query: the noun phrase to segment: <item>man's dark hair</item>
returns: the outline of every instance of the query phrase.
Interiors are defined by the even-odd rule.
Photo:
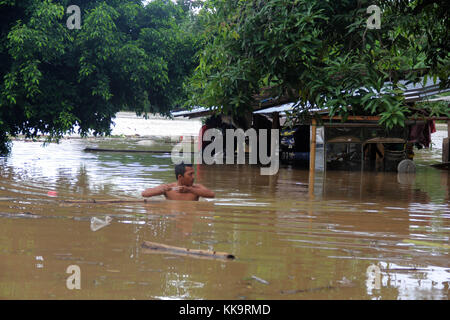
[[[175,165],[175,171],[176,179],[178,179],[178,175],[180,175],[184,176],[185,170],[186,172],[186,167],[192,167],[192,164],[186,164],[183,162],[179,163],[181,164]]]

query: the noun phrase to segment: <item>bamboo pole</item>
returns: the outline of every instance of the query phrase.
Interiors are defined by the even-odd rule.
[[[315,119],[312,119],[311,128],[312,128],[311,132],[310,147],[310,152],[309,181],[309,196],[311,199],[314,198],[314,187],[315,169],[316,147],[316,130],[317,128]]]
[[[117,149],[112,149],[92,148],[86,148],[85,147],[84,152],[117,152],[136,153],[144,153],[163,154],[169,154],[173,151],[167,150],[137,150]],[[182,152],[185,153],[196,153],[198,152],[185,151]]]
[[[148,241],[144,241],[141,247],[148,250],[172,253],[174,254],[189,255],[208,257],[214,258],[231,259],[235,259],[235,256],[229,253],[223,252],[203,250],[191,249],[179,247],[172,246]]]
[[[158,202],[154,200],[142,199],[131,200],[111,199],[103,199],[101,200],[92,199],[88,200],[65,200],[62,202],[69,203],[93,203],[97,204],[108,203],[139,203],[156,202]]]

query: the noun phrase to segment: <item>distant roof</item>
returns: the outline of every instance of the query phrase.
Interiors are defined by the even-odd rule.
[[[428,99],[426,100],[432,102],[439,101],[449,101],[450,103],[450,96],[439,96],[441,97],[437,97],[432,99]]]
[[[291,102],[292,103],[288,103],[278,106],[277,106],[266,108],[256,111],[252,112],[255,114],[267,114],[275,112],[285,113],[285,111],[289,111],[292,110],[295,103]]]
[[[404,80],[399,81],[399,84],[404,86],[406,89],[404,93],[406,103],[412,103],[420,101],[450,101],[450,96],[444,96],[428,99],[426,98],[445,93],[450,92],[450,87],[440,89],[440,80],[436,78],[436,83],[432,78],[428,77],[426,78],[421,78],[420,82],[414,83]],[[173,117],[178,117],[182,116],[192,118],[200,117],[209,115],[214,112],[214,108],[212,109],[196,106],[191,108],[191,110],[184,110],[172,113]],[[274,112],[278,112],[282,115],[284,115],[286,111],[291,111],[296,103],[292,102],[287,103],[260,109],[253,112],[255,114],[270,114]],[[310,112],[320,112],[322,111],[326,112],[326,110],[317,108],[312,108],[309,104],[306,106]],[[262,103],[270,100],[273,98],[268,98],[260,102]],[[385,85],[389,86],[390,82],[386,82]],[[366,88],[360,88],[368,90]]]
[[[175,112],[171,112],[172,116],[177,117],[183,116],[186,117],[192,118],[204,116],[208,115],[214,111],[210,109],[203,107],[195,106],[188,110],[183,110]]]
[[[296,103],[290,102],[292,103],[288,103],[277,106],[266,108],[261,109],[253,112],[253,114],[270,114],[274,112],[277,112],[281,114],[279,115],[285,115],[286,111],[291,111],[293,110]],[[327,113],[328,111],[327,109],[313,108],[311,108],[311,104],[307,103],[306,109],[307,107],[309,112],[320,113]]]
[[[195,107],[190,110],[181,110],[183,111],[172,112],[172,116],[177,117],[182,116],[192,118],[204,116],[209,115],[213,111],[203,107]],[[282,115],[284,115],[286,111],[291,111],[296,103],[290,102],[292,103],[287,103],[282,105],[266,108],[261,109],[253,112],[253,114],[270,114],[274,112],[278,112]],[[317,108],[309,109],[310,112],[322,112],[326,113],[328,110]]]

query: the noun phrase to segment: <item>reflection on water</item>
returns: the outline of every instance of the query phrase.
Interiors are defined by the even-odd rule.
[[[86,146],[101,146],[137,148],[149,147],[139,139],[117,140],[73,140],[42,148],[40,143],[15,141],[10,156],[0,160],[0,298],[39,299],[271,299],[448,299],[450,274],[449,250],[450,220],[449,193],[450,180],[449,171],[440,171],[426,165],[436,158],[420,150],[417,174],[404,176],[391,173],[328,172],[318,179],[314,200],[308,196],[308,171],[289,167],[281,168],[277,176],[261,176],[259,167],[247,165],[195,166],[197,181],[216,191],[216,199],[196,202],[166,201],[161,197],[147,203],[63,203],[62,200],[88,199],[139,198],[143,189],[175,180],[170,155],[82,152]],[[144,240],[180,247],[229,252],[238,258],[232,261],[163,254],[150,254],[140,248]],[[66,284],[68,265],[79,265],[81,270],[81,290],[67,290]],[[380,269],[381,287],[376,289],[367,278],[367,268],[373,264]],[[154,150],[170,150],[170,142],[159,140],[150,144]],[[100,221],[110,222],[93,232],[90,220]]]

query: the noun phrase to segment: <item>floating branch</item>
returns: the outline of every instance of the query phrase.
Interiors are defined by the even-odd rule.
[[[415,271],[413,272],[422,271],[430,271],[432,270],[421,268],[392,268],[388,269],[380,269],[380,271],[385,272],[393,272],[391,271],[400,272],[406,272]]]
[[[173,151],[159,150],[139,150],[119,149],[112,149],[92,148],[85,148],[84,151],[87,152],[116,152],[135,153],[145,153],[164,154],[169,154]],[[183,153],[198,153],[196,152],[191,152],[183,151]]]
[[[2,197],[1,196],[0,201],[13,201],[20,200],[22,199],[16,198]]]
[[[319,287],[307,289],[286,290],[284,290],[280,291],[281,294],[292,294],[305,293],[318,291],[325,290],[331,290],[339,288],[334,286],[328,285],[330,286]]]
[[[430,166],[437,168],[437,169],[450,170],[450,162],[445,162],[443,163],[433,164]]]
[[[105,199],[101,200],[92,199],[90,200],[64,200],[65,203],[95,203],[99,204],[106,203],[149,203],[160,202],[157,200],[140,199],[132,200],[110,199]]]
[[[163,244],[146,241],[145,240],[141,247],[153,251],[166,252],[175,254],[199,256],[215,258],[230,259],[235,259],[235,256],[229,253],[223,252],[194,249],[191,249],[179,247],[171,246]]]

